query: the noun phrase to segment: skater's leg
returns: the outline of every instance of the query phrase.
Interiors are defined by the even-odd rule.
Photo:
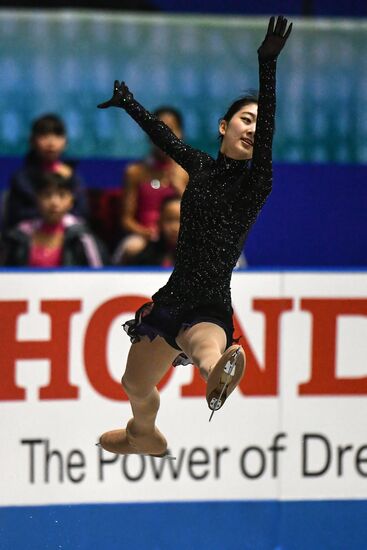
[[[159,394],[155,386],[167,372],[178,352],[166,343],[161,337],[157,337],[151,342],[147,337],[143,337],[141,341],[132,345],[128,357],[126,369],[122,379],[122,384],[129,398],[133,413],[133,417],[128,423],[126,429],[118,429],[104,433],[100,438],[100,444],[104,449],[114,453],[124,454],[141,453],[157,456],[165,455],[167,447],[167,440],[155,426],[155,421],[159,406]]]
[[[132,432],[147,433],[151,432],[154,427],[160,401],[158,392],[156,386],[169,369],[174,359],[177,355],[178,351],[170,346],[164,339],[158,336],[151,342],[147,337],[143,337],[141,341],[132,345],[129,352],[126,369],[122,379],[122,384],[129,398],[133,412],[134,420],[132,427]]]
[[[214,323],[206,322],[202,322],[194,325],[186,329],[182,329],[175,340],[184,352],[193,362],[199,369],[202,377],[207,380],[210,369],[215,365],[223,353],[226,347],[227,338],[224,329]]]
[[[194,325],[188,329],[182,329],[176,339],[177,343],[200,370],[201,375],[207,382],[206,398],[210,409],[215,411],[222,406],[227,398],[240,382],[244,373],[245,361],[245,355],[241,346],[235,345],[230,347],[225,351],[227,340],[225,331],[219,326],[213,323],[207,322],[203,322]]]

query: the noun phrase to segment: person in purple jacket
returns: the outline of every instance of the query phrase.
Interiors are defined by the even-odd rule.
[[[104,246],[91,232],[82,219],[78,218],[71,214],[74,203],[74,182],[72,178],[65,178],[59,174],[46,172],[38,176],[37,183],[35,190],[37,205],[37,217],[20,222],[5,232],[0,241],[0,265],[11,267],[56,268],[68,266],[77,266],[100,267],[110,263]]]

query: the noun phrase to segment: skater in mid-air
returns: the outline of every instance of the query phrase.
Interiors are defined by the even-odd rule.
[[[124,82],[115,81],[112,99],[97,106],[105,109],[111,106],[123,108],[141,127],[155,144],[189,173],[189,182],[182,197],[181,210],[181,222],[174,269],[166,285],[152,296],[152,301],[142,306],[136,313],[135,318],[124,325],[132,343],[121,384],[129,398],[133,415],[125,428],[106,432],[100,438],[99,443],[105,450],[120,454],[145,454],[162,457],[167,455],[167,441],[155,425],[160,399],[156,386],[179,356],[185,355],[188,361],[196,365],[207,384],[206,399],[212,413],[222,407],[228,397],[239,383],[244,373],[245,353],[241,346],[233,343],[233,330],[230,285],[232,272],[240,255],[246,236],[270,193],[272,185],[272,144],[275,110],[275,82],[277,58],[291,33],[292,23],[288,27],[287,19],[270,17],[266,35],[258,50],[259,70],[259,95],[245,96],[233,103],[220,121],[219,128],[221,144],[217,159],[191,147],[178,138],[166,125],[137,102]]]

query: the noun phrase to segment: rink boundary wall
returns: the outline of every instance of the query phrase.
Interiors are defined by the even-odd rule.
[[[367,240],[361,237],[367,233],[367,218],[365,214],[367,210],[367,165],[353,165],[275,164],[273,190],[268,200],[249,234],[245,247],[245,254],[248,265],[256,268],[269,267],[281,269],[296,268],[336,268],[367,266]],[[88,184],[88,188],[119,189],[124,166],[123,162],[102,159],[91,161],[81,161],[78,168]],[[0,157],[0,165],[3,169],[0,178],[0,192],[4,192],[6,181],[16,164],[7,164]]]
[[[367,458],[361,455],[359,476],[348,467],[344,475],[338,478],[328,473],[328,480],[314,479],[312,496],[306,490],[310,480],[296,479],[295,492],[276,499],[272,498],[270,478],[266,482],[268,494],[260,494],[261,485],[255,486],[255,480],[246,479],[240,499],[235,500],[234,489],[228,486],[235,477],[235,471],[224,481],[219,498],[214,496],[212,485],[196,480],[197,500],[193,499],[194,490],[185,501],[185,478],[170,480],[173,494],[158,502],[151,502],[158,494],[158,485],[151,484],[150,491],[145,479],[140,484],[135,481],[120,486],[115,483],[99,487],[99,496],[106,502],[97,504],[98,493],[95,487],[83,504],[51,504],[49,487],[57,498],[80,498],[84,486],[78,491],[70,487],[70,497],[66,496],[67,484],[28,484],[29,493],[44,494],[44,504],[0,506],[0,550],[64,549],[77,550],[112,550],[124,548],[131,550],[207,550],[310,550],[365,550],[367,537],[366,468]],[[338,444],[352,443],[357,450],[365,437],[364,423],[366,402],[364,394],[302,398],[293,393],[292,384],[304,381],[304,374],[284,387],[284,403],[290,399],[286,422],[275,429],[291,432],[293,419],[300,433],[318,430]],[[55,434],[58,420],[65,422],[67,410],[73,407],[72,402],[47,403],[32,400],[33,416],[30,402],[4,403],[10,422],[3,416],[4,440],[3,451],[11,459],[2,467],[5,483],[14,483],[14,490],[19,490],[19,500],[10,502],[25,502],[24,477],[17,461],[22,453],[9,443],[19,427],[19,437]],[[269,270],[269,276],[257,277],[254,271],[246,277],[248,284],[235,288],[234,297],[238,304],[258,296],[279,298],[290,295],[294,301],[304,297],[366,300],[366,276],[358,276],[359,282],[354,285],[352,274],[334,285],[328,281],[313,284],[305,279],[300,288],[289,286],[287,290],[274,280],[274,286],[267,286],[274,270]],[[0,278],[8,279],[9,290],[4,286],[4,299],[17,299],[30,295],[29,320],[37,318],[35,308],[40,298],[75,297],[72,291],[63,289],[48,276],[50,287],[37,284],[34,275],[40,275],[38,269],[24,276],[25,270],[19,270],[19,279],[29,283],[23,287],[18,285],[18,276],[12,277],[16,270],[1,270]],[[84,402],[86,416],[81,415],[82,432],[78,433],[75,425],[75,443],[79,445],[80,435],[90,429],[90,411],[95,399],[89,400],[85,391],[81,400],[75,400],[74,413],[83,413],[82,406]],[[116,280],[107,291],[104,287],[100,298],[83,287],[86,296],[97,300],[95,304],[84,303],[88,319],[100,302],[116,295],[120,277],[112,277]],[[267,422],[275,414],[266,415],[265,400],[247,400],[247,406],[256,405],[255,415],[259,422],[256,430],[260,433],[267,429]],[[358,319],[352,319],[353,325],[343,327],[343,340],[351,351],[355,332],[364,330]],[[300,347],[311,340],[305,337],[295,319],[295,330],[287,333],[289,342],[298,338]],[[283,356],[284,380],[289,380],[293,372],[292,364]],[[139,485],[150,498],[144,503],[135,496],[129,496]],[[48,432],[42,423],[49,404],[53,415]],[[107,401],[96,407],[96,423],[101,413],[109,415]],[[216,419],[215,441],[222,437],[221,416]],[[292,478],[292,471],[285,471],[285,486]],[[76,273],[75,282],[85,270],[66,270]],[[175,397],[174,402],[175,412],[183,399]],[[166,393],[165,400],[167,412],[172,401]],[[112,491],[117,487],[117,497],[112,504]],[[73,332],[80,336],[80,325],[76,325]],[[191,400],[190,410],[201,403]],[[188,432],[190,439],[195,429],[192,424]],[[292,270],[306,274],[316,270]],[[320,411],[311,419],[316,404]],[[250,327],[256,320],[248,314]],[[264,414],[262,424],[258,415],[260,411]],[[251,436],[246,437],[246,444],[252,443]],[[73,444],[66,436],[65,446]],[[340,493],[334,491],[335,484],[340,487]],[[342,270],[340,274],[349,274],[351,270]],[[104,277],[100,270],[92,273]],[[231,500],[222,500],[226,494]],[[31,334],[26,337],[42,338]],[[91,437],[87,437],[89,450]],[[157,269],[154,277],[160,276]],[[279,297],[275,287],[280,289]]]

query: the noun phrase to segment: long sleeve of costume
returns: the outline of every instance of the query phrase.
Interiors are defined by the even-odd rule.
[[[250,179],[251,185],[255,188],[270,192],[272,184],[272,148],[276,102],[276,60],[269,60],[267,61],[259,61],[259,79],[260,83],[259,90],[258,113],[253,152],[252,164],[250,174]]]
[[[176,252],[175,267],[166,285],[153,295],[153,302],[169,307],[174,314],[198,307],[211,306],[231,314],[231,302],[230,283],[232,271],[236,264],[249,229],[255,221],[271,190],[272,178],[272,144],[275,109],[275,76],[276,60],[260,61],[260,87],[257,123],[252,161],[232,159],[220,152],[216,160],[190,148],[173,135],[165,125],[154,118],[130,97],[126,104],[126,110],[152,138],[154,142],[185,168],[190,166],[190,180],[181,201],[181,224]],[[207,163],[203,170],[197,160]]]
[[[149,136],[153,143],[184,168],[188,172],[192,171],[195,167],[199,167],[200,163],[210,157],[202,152],[193,148],[185,143],[174,134],[168,126],[147,110],[131,96],[122,106],[126,111],[139,125]]]

